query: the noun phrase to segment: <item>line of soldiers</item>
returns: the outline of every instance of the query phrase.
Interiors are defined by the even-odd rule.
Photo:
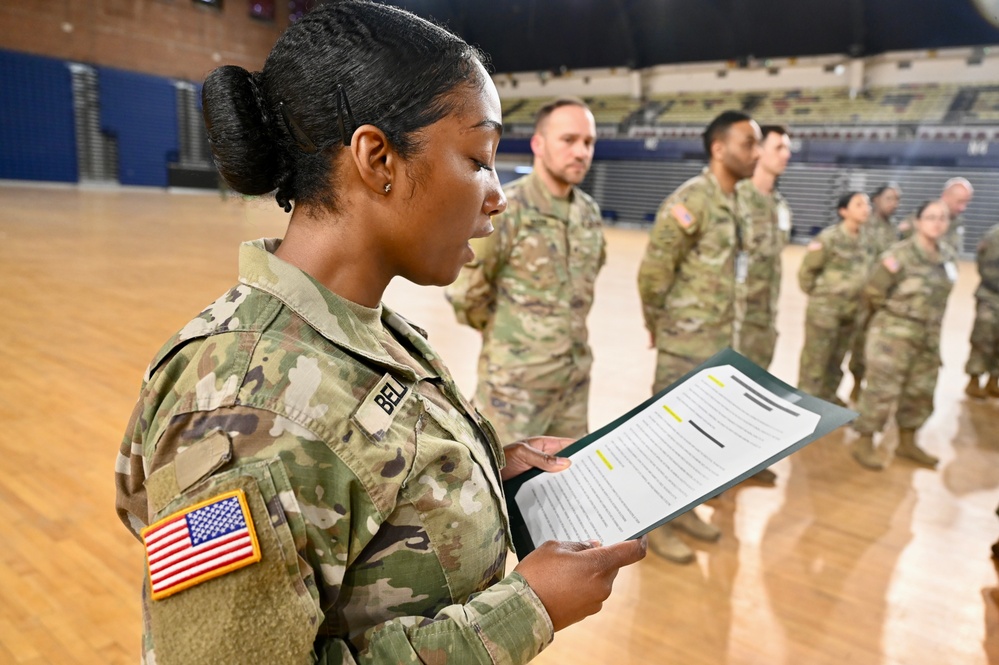
[[[596,134],[593,115],[580,98],[560,98],[539,109],[531,142],[534,160],[532,173],[505,186],[508,209],[493,220],[495,233],[472,244],[476,255],[446,292],[459,321],[483,332],[475,404],[506,441],[542,434],[578,438],[588,433],[587,408],[592,353],[587,342],[586,318],[592,305],[595,279],[607,256],[597,203],[579,188],[592,163]],[[703,135],[708,162],[702,173],[680,186],[659,207],[637,278],[645,323],[657,355],[653,393],[666,387],[723,348],[731,346],[765,368],[771,363],[777,339],[776,319],[783,249],[790,240],[792,212],[775,185],[791,159],[790,139],[784,127],[759,125],[743,112],[725,111],[709,124]],[[850,369],[859,387],[865,374],[879,377],[884,369],[859,350],[886,342],[874,332],[871,309],[857,307],[857,298],[851,298],[852,312],[838,312],[833,318],[842,329],[833,352],[801,372],[815,394],[834,397],[839,384],[843,357],[852,346]],[[655,553],[678,564],[693,561],[695,552],[676,534],[677,530],[706,541],[718,540],[720,531],[691,510],[650,534],[649,544]],[[874,192],[874,220],[855,225],[870,257],[878,257],[898,238],[890,220],[901,193],[895,185]],[[971,185],[963,180],[945,187],[942,203],[928,211],[955,218],[970,201]],[[805,258],[816,290],[823,281],[816,256],[836,253],[826,246],[830,232],[818,237]],[[863,194],[848,197],[841,211],[866,220],[872,205]],[[878,282],[889,291],[912,272],[900,254],[898,271],[881,262],[889,277]],[[863,286],[875,263],[871,258],[861,267],[854,266],[850,277]],[[908,220],[903,230],[921,239],[919,217]],[[999,374],[994,354],[978,373]],[[817,317],[811,337],[821,339],[827,334]],[[881,407],[874,379],[869,380],[871,402]],[[755,479],[773,484],[775,475],[765,469]],[[993,315],[989,336],[999,331],[999,316]]]

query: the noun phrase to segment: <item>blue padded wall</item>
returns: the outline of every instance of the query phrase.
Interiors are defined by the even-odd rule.
[[[78,181],[72,85],[70,70],[65,62],[48,58],[0,50],[0,178],[73,182]]]
[[[167,187],[167,163],[176,161],[179,148],[177,128],[176,92],[172,81],[165,78],[100,67],[98,71],[101,103],[100,121],[102,131],[117,137],[120,184]]]

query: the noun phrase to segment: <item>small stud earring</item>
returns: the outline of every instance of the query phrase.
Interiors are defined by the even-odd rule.
[[[392,186],[390,182],[384,185],[384,191],[387,195],[391,190]]]

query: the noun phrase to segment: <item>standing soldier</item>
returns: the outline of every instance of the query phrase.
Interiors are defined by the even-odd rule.
[[[863,244],[868,247],[874,257],[878,257],[897,241],[897,232],[890,219],[897,209],[900,201],[901,191],[897,184],[888,183],[875,190],[871,197],[872,213],[867,223],[862,226],[861,235]],[[855,403],[858,399],[865,371],[864,354],[864,346],[866,342],[866,332],[871,312],[865,307],[860,307],[858,313],[850,357],[849,368],[854,380],[854,385],[849,399]]]
[[[860,229],[870,216],[869,196],[861,192],[852,192],[840,197],[837,207],[842,223],[824,229],[808,246],[798,274],[799,286],[809,297],[806,313],[804,345],[801,352],[798,385],[801,390],[820,398],[845,406],[843,401],[836,394],[843,375],[842,364],[850,345],[857,317],[859,295],[871,268],[873,257],[863,242]]]
[[[883,255],[863,290],[863,295],[874,311],[869,328],[866,352],[867,364],[867,381],[861,392],[857,408],[860,414],[853,427],[860,435],[854,444],[853,455],[860,464],[872,470],[881,470],[890,462],[891,452],[883,442],[875,446],[874,436],[884,428],[893,407],[899,430],[899,440],[895,454],[926,466],[934,467],[939,460],[915,444],[915,433],[933,412],[933,396],[940,364],[940,330],[947,299],[957,277],[954,249],[942,241],[948,226],[947,207],[938,201],[924,203],[916,213],[913,236],[895,245]]]
[[[981,282],[975,293],[976,301],[976,317],[971,336],[971,351],[966,367],[966,372],[970,378],[965,393],[974,398],[999,397],[999,225],[995,225],[987,232],[980,242],[977,252],[977,264]],[[987,384],[982,388],[979,377],[983,374],[988,374]]]
[[[961,216],[966,210],[972,199],[974,192],[974,188],[968,180],[962,177],[954,177],[945,183],[939,200],[947,209],[950,219],[949,229],[942,242],[948,244],[958,256],[963,250],[964,225]],[[910,215],[899,224],[899,234],[902,239],[908,238],[913,232],[914,216]]]
[[[535,160],[532,173],[506,186],[507,211],[493,219],[495,233],[472,242],[476,259],[465,265],[446,293],[459,321],[482,332],[483,343],[478,365],[478,386],[473,403],[496,428],[501,441],[508,442],[539,434],[578,438],[588,433],[588,402],[592,356],[587,341],[586,318],[592,305],[596,277],[606,258],[599,206],[579,187],[591,165],[596,137],[594,117],[582,99],[560,98],[542,107],[537,114],[531,145]]]
[[[761,128],[762,140],[759,159],[751,179],[741,180],[737,186],[737,196],[746,213],[745,223],[742,235],[748,258],[748,270],[745,282],[737,285],[736,309],[738,325],[735,349],[766,370],[772,359],[777,339],[776,314],[781,278],[781,253],[789,240],[792,220],[790,207],[776,187],[777,180],[785,171],[791,155],[789,136],[786,129],[780,126],[766,125]]]
[[[638,281],[645,323],[658,354],[653,391],[659,392],[717,352],[732,344],[736,281],[745,282],[748,259],[742,244],[741,211],[737,206],[735,191],[738,181],[752,176],[757,162],[761,137],[759,126],[745,113],[727,110],[713,120],[702,135],[709,163],[702,173],[683,184],[660,205],[640,269]],[[678,563],[688,563],[694,560],[693,552],[674,532],[674,526],[699,539],[713,541],[721,535],[717,527],[702,521],[692,510],[650,533],[649,544],[658,555]]]

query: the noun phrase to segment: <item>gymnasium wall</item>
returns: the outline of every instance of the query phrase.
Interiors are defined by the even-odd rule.
[[[65,63],[57,60],[0,50],[0,178],[69,182],[76,182],[78,178],[75,143],[73,97],[70,70]]]
[[[0,3],[0,48],[89,64],[199,81],[212,69],[222,63],[239,65],[251,70],[259,69],[276,39],[288,24],[288,1],[276,1],[274,22],[250,18],[247,1],[238,0],[223,1],[221,9],[200,5],[190,0],[9,0]]]

